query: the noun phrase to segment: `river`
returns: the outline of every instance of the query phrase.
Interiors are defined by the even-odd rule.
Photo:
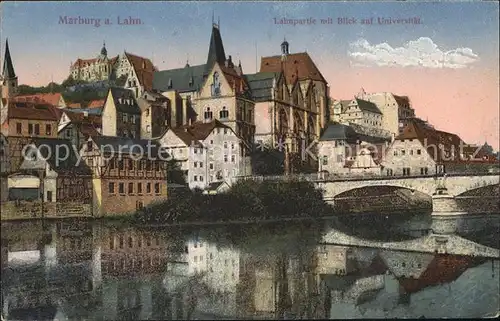
[[[370,243],[411,241],[421,242],[437,225],[428,213],[384,214],[379,213],[313,221],[211,226],[142,228],[115,221],[34,221],[2,223],[2,317],[7,320],[55,320],[223,319],[372,318],[471,318],[495,315],[499,309],[500,262],[498,258],[482,257],[480,253],[469,255],[394,250],[390,248],[370,247]],[[499,215],[454,218],[446,222],[454,227],[448,234],[499,250]],[[334,231],[340,231],[363,241],[366,246],[332,242],[325,244],[323,236]]]

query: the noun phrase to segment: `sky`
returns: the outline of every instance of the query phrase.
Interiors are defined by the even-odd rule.
[[[499,5],[496,1],[486,2],[378,2],[222,2],[196,1],[174,2],[5,2],[1,3],[0,39],[2,54],[7,37],[15,69],[21,84],[44,85],[51,81],[60,82],[67,78],[70,64],[78,58],[95,58],[105,41],[109,57],[128,52],[150,58],[160,70],[183,67],[188,60],[191,65],[202,64],[206,61],[213,17],[219,22],[226,54],[232,56],[233,61],[241,60],[244,73],[258,72],[261,57],[280,54],[280,45],[284,38],[290,43],[290,52],[308,52],[330,85],[330,96],[335,99],[351,99],[362,87],[367,92],[388,92],[409,96],[418,117],[427,120],[441,130],[457,133],[468,143],[490,143],[495,149],[499,150]],[[100,24],[69,24],[70,17],[86,19],[100,19]],[[122,23],[130,17],[140,20],[141,24],[128,25],[118,24],[118,18]],[[378,19],[393,20],[393,24],[381,24]],[[300,22],[283,24],[283,20]]]

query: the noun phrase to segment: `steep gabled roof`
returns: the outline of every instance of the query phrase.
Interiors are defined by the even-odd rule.
[[[12,61],[9,48],[8,41],[7,39],[6,41],[6,45],[5,49],[4,62],[2,73],[3,78],[6,79],[12,79],[17,78],[15,72]]]
[[[50,104],[43,103],[17,102],[13,101],[9,103],[8,114],[8,119],[22,119],[37,120],[58,121],[59,119],[58,109]]]
[[[124,113],[140,115],[141,112],[134,95],[132,91],[128,89],[116,87],[112,87],[108,90],[110,90],[117,111]]]
[[[286,62],[282,63],[282,56],[263,57],[261,60],[260,72],[279,72],[283,70],[286,76],[287,84],[293,84],[297,79],[300,80],[308,79],[325,82],[326,84],[326,81],[313,61],[307,52],[302,53],[288,54],[285,61]]]
[[[216,62],[223,65],[225,63],[226,59],[224,48],[223,44],[222,39],[218,25],[213,24],[207,59],[206,64],[206,68],[205,72],[207,74]]]
[[[203,141],[212,133],[215,128],[226,128],[232,130],[230,127],[224,124],[219,121],[214,119],[210,122],[201,122],[201,121],[193,123],[192,125],[187,125],[180,128],[186,128],[190,134],[198,140]]]
[[[133,67],[139,82],[144,88],[146,90],[152,90],[153,86],[153,74],[156,70],[151,60],[147,58],[145,58],[132,54],[125,52],[127,58]]]
[[[382,113],[379,109],[374,103],[364,100],[360,99],[356,99],[357,104],[359,108],[363,111],[366,111],[379,114],[382,115]]]
[[[22,95],[12,98],[13,101],[18,101],[37,102],[42,102],[50,104],[54,106],[58,106],[61,99],[62,95],[61,93],[38,93],[40,94],[28,95]]]
[[[258,72],[260,73],[250,74],[244,76],[249,86],[251,92],[252,98],[255,102],[259,102],[268,101],[272,100],[272,95],[274,79],[278,78],[280,74],[279,72]]]

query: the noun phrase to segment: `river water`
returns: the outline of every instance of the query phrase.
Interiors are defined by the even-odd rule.
[[[200,227],[134,227],[124,223],[107,221],[39,221],[2,223],[2,316],[7,320],[55,320],[223,319],[374,318],[437,318],[441,317],[470,318],[495,315],[499,310],[500,261],[479,255],[439,254],[429,251],[405,251],[375,246],[384,242],[394,244],[414,239],[419,245],[438,226],[443,227],[443,222],[435,222],[428,213],[396,214],[385,215],[377,214],[311,221]],[[447,236],[473,241],[476,245],[499,249],[499,215],[454,218],[445,223]],[[325,244],[323,236],[336,230],[354,237],[348,245],[344,239]]]

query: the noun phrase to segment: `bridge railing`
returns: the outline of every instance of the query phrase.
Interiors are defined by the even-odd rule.
[[[489,171],[487,172],[457,172],[433,174],[405,175],[385,175],[368,173],[358,174],[332,174],[321,172],[316,173],[300,174],[278,175],[263,175],[241,176],[236,177],[236,181],[245,181],[249,180],[256,181],[292,181],[290,180],[299,181],[322,182],[345,181],[374,180],[385,180],[406,179],[429,178],[449,177],[460,176],[498,176],[500,172],[494,171]]]

